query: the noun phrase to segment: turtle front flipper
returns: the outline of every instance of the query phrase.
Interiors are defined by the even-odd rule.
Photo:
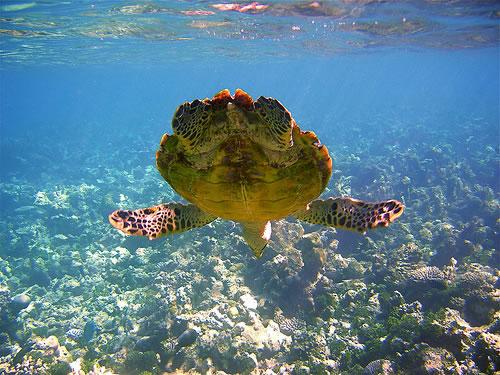
[[[150,239],[154,239],[162,236],[183,232],[194,228],[204,226],[217,218],[202,211],[196,206],[191,204],[185,205],[178,203],[170,203],[168,204],[161,204],[156,206],[134,210],[117,210],[109,215],[109,220],[112,226],[124,233],[130,235],[146,236]]]
[[[206,133],[208,130],[213,112],[210,105],[200,100],[195,100],[192,102],[187,102],[178,107],[174,115],[172,122],[172,126],[174,133],[178,138],[180,142],[183,146],[186,152],[190,153],[196,150],[200,152],[204,144],[202,141],[207,138]]]
[[[305,222],[361,232],[365,233],[367,229],[371,229],[379,227],[385,227],[402,215],[405,207],[402,203],[396,200],[391,200],[376,202],[367,202],[347,197],[338,197],[325,200],[316,200],[311,202],[306,209],[298,212],[294,214],[295,217]]]
[[[262,254],[270,239],[272,230],[271,227],[271,223],[268,221],[264,223],[241,223],[243,231],[243,236],[245,240],[257,258],[260,258]]]
[[[249,135],[254,137],[258,143],[262,144],[272,150],[279,151],[286,151],[293,145],[292,134],[292,130],[295,126],[295,122],[290,113],[277,99],[261,97],[254,103],[255,112],[259,115],[260,119],[259,123],[265,124],[265,127],[260,126],[255,130],[255,134]]]
[[[196,154],[202,154],[210,151],[215,148],[228,137],[227,126],[227,104],[232,101],[244,102],[253,100],[247,94],[240,90],[237,90],[235,97],[231,97],[229,90],[226,89],[219,92],[212,99],[198,100],[184,103],[177,108],[172,121],[172,128],[185,153],[189,155]]]

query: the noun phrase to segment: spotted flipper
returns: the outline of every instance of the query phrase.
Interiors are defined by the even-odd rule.
[[[316,200],[310,203],[306,209],[295,214],[295,217],[305,222],[361,232],[365,233],[367,229],[373,229],[379,227],[386,227],[395,220],[403,213],[405,206],[400,202],[396,200],[390,200],[371,203],[362,201],[346,197],[341,198],[330,198],[326,200]]]
[[[193,228],[200,227],[206,225],[217,218],[204,212],[194,205],[191,204],[185,205],[177,203],[170,203],[168,204],[161,204],[156,206],[134,210],[117,210],[109,215],[109,220],[113,227],[128,235],[146,236],[150,239],[154,239],[162,236],[183,232]]]
[[[257,112],[260,117],[261,122],[265,123],[265,127],[260,134],[264,135],[258,141],[264,144],[270,149],[278,151],[284,151],[290,148],[293,144],[292,135],[292,130],[295,123],[289,111],[277,100],[273,98],[266,98],[261,96],[254,104],[255,111]]]
[[[192,102],[187,102],[178,107],[174,115],[172,122],[172,127],[180,142],[188,153],[195,149],[200,152],[199,148],[206,135],[213,112],[210,105],[203,101],[195,100]]]
[[[252,250],[254,254],[257,258],[260,258],[271,237],[271,224],[269,221],[265,223],[242,223],[243,232],[243,236],[245,240]]]
[[[212,99],[196,100],[184,103],[176,109],[172,122],[172,127],[177,138],[187,155],[199,154],[203,154],[214,149],[222,142],[227,139],[228,135],[227,129],[231,122],[240,123],[247,120],[238,112],[253,110],[253,101],[251,97],[241,89],[236,90],[234,96],[231,96],[229,90],[225,89],[215,94]],[[240,109],[237,111],[233,110],[236,106]]]

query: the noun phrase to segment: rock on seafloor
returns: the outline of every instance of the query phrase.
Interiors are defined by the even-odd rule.
[[[241,296],[240,295],[240,300],[245,308],[252,310],[256,310],[258,305],[258,303],[256,299],[249,294],[245,294]]]
[[[28,307],[31,302],[31,298],[26,294],[19,294],[11,298],[11,307],[15,312],[20,311]]]
[[[180,347],[185,347],[194,344],[199,335],[197,331],[194,329],[189,329],[185,331],[177,338],[177,346]]]

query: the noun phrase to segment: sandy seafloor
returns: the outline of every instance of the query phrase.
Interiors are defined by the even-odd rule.
[[[260,45],[236,39],[236,47],[221,54],[204,51],[202,58],[175,45],[180,57],[147,63],[147,58],[108,58],[105,52],[83,62],[57,64],[50,53],[38,65],[35,54],[16,61],[4,53],[0,74],[0,354],[0,374],[157,374],[161,373],[404,374],[493,374],[500,370],[499,211],[499,43],[448,48],[399,44],[330,54],[297,50],[289,56],[256,53]],[[155,241],[122,236],[109,225],[106,215],[118,208],[137,208],[180,199],[155,170],[155,153],[163,132],[171,133],[170,120],[176,106],[186,100],[211,96],[221,89],[241,87],[256,99],[260,95],[276,97],[287,107],[303,130],[313,130],[329,149],[334,163],[332,179],[324,196],[347,195],[370,201],[394,198],[405,202],[406,212],[395,224],[363,236],[305,224],[291,218],[273,223],[273,238],[261,259],[255,259],[234,223],[218,220],[203,228]],[[271,52],[273,41],[264,38],[262,49]],[[3,40],[4,52],[15,42]]]

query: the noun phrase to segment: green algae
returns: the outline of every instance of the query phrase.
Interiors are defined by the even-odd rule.
[[[149,351],[147,352],[129,351],[123,364],[124,371],[128,373],[135,374],[153,373],[154,374],[158,373],[158,367],[159,363],[155,352]]]
[[[50,366],[47,372],[50,375],[66,375],[71,372],[71,368],[69,364],[64,362],[59,362]]]

